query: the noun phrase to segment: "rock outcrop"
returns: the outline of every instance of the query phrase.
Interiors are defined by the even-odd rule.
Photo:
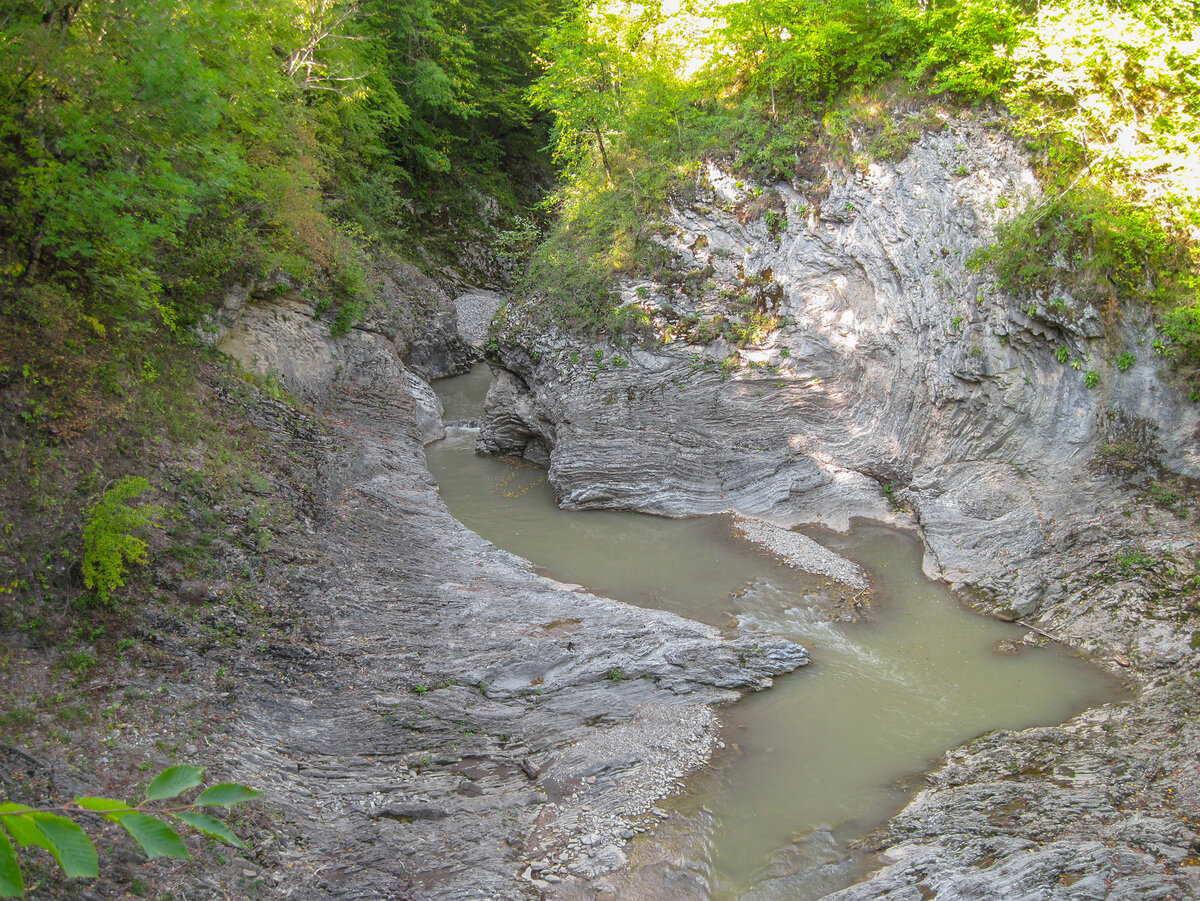
[[[225,751],[234,775],[267,790],[285,817],[281,829],[297,837],[275,882],[291,898],[519,899],[539,897],[542,889],[573,873],[594,877],[624,864],[623,844],[652,812],[655,801],[706,760],[716,739],[712,707],[807,663],[805,650],[785,640],[731,641],[713,629],[663,612],[629,607],[538,576],[525,563],[471,533],[448,514],[426,469],[422,442],[437,431],[427,385],[400,361],[404,353],[415,353],[427,373],[439,374],[464,353],[450,300],[409,274],[410,300],[398,288],[381,314],[337,340],[302,296],[283,290],[227,311],[219,346],[248,369],[271,376],[324,414],[309,421],[295,411],[263,423],[280,441],[318,457],[323,503],[307,537],[290,550],[297,564],[282,591],[318,625],[318,649],[281,650],[281,670],[248,677],[235,694]],[[387,325],[419,302],[447,339],[429,341]]]
[[[1123,897],[1200,897],[1196,882],[1195,765],[1197,590],[1196,478],[1200,476],[1200,409],[1165,377],[1148,319],[1129,310],[1124,321],[1068,294],[1019,301],[998,291],[990,275],[967,264],[998,222],[1038,194],[1032,171],[1011,143],[988,125],[959,119],[919,142],[905,160],[848,176],[833,172],[824,194],[807,184],[746,187],[714,165],[698,182],[695,198],[670,210],[663,238],[675,271],[659,281],[621,283],[624,300],[650,316],[654,341],[605,345],[531,327],[513,313],[495,358],[508,370],[489,395],[480,448],[548,460],[550,479],[563,505],[585,508],[628,508],[676,516],[734,509],[787,526],[816,522],[845,529],[856,516],[914,525],[926,543],[925,571],[962,589],[971,601],[1078,647],[1134,680],[1159,679],[1170,688],[1143,692],[1130,707],[1088,714],[1065,727],[988,737],[957,753],[880,839],[893,865],[840,899],[1105,897],[1101,882]],[[1172,721],[1178,750],[1168,750],[1161,731]]]

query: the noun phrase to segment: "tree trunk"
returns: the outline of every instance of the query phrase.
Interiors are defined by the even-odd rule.
[[[41,259],[44,240],[44,229],[39,221],[38,228],[34,236],[26,265],[21,277],[22,284],[31,284],[36,278]]]
[[[601,131],[597,123],[593,119],[593,132],[596,138],[599,152],[606,175],[606,181],[608,186],[612,186],[613,182],[612,172],[609,163]]]

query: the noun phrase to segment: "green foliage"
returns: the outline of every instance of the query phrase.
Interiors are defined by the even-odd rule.
[[[408,180],[451,172],[454,165],[476,168],[498,164],[509,131],[530,124],[531,111],[523,95],[536,74],[532,54],[556,9],[549,0],[374,0],[369,5],[369,31],[382,37],[379,62],[400,101],[400,115],[391,127],[388,141]]]
[[[779,241],[782,235],[787,229],[788,221],[786,215],[778,213],[774,210],[768,209],[763,216],[767,227],[768,235],[772,240]]]
[[[127,812],[120,815],[116,822],[138,843],[149,858],[166,857],[185,859],[189,857],[187,849],[179,835],[165,822],[155,817],[137,812]]]
[[[523,94],[535,75],[531,52],[553,14],[554,0],[234,0],[184,5],[144,0],[73,4],[12,0],[0,17],[0,290],[4,306],[38,319],[53,305],[55,316],[89,322],[112,339],[190,323],[206,311],[230,280],[275,272],[328,289],[340,311],[333,328],[342,332],[361,316],[373,293],[358,248],[377,242],[399,242],[434,190],[476,203],[482,185],[514,205],[514,185],[529,179],[537,164],[518,166],[516,176],[488,174],[515,159],[537,160],[543,142]]]
[[[236,847],[245,848],[245,843],[222,821],[199,809],[208,806],[230,807],[260,796],[261,792],[233,783],[214,786],[204,791],[192,802],[168,806],[151,806],[151,802],[174,799],[184,792],[200,785],[203,772],[201,768],[179,765],[164,770],[152,782],[143,801],[134,806],[117,799],[79,796],[72,802],[59,807],[38,809],[15,803],[0,803],[0,897],[24,897],[24,880],[14,843],[22,849],[38,847],[51,853],[68,878],[95,878],[99,873],[98,856],[90,838],[75,820],[96,817],[120,825],[151,859],[159,857],[189,858],[187,847],[170,822],[174,820]]]
[[[177,765],[169,768],[158,775],[148,786],[146,794],[146,800],[162,800],[176,797],[186,790],[200,785],[203,774],[203,768],[186,765]]]
[[[95,876],[98,868],[98,858],[93,845],[81,828],[70,819],[44,811],[31,811],[11,815],[16,819],[29,820],[45,841],[43,847],[50,851],[68,878]]]
[[[1117,554],[1116,561],[1123,573],[1127,574],[1142,571],[1152,571],[1161,561],[1146,552],[1144,548],[1135,547]]]
[[[205,790],[196,798],[196,803],[202,806],[206,805],[230,808],[256,797],[262,793],[237,783],[221,783]]]
[[[1002,96],[1011,83],[1015,67],[1011,58],[1011,50],[1019,39],[1023,16],[1019,7],[1014,3],[985,0],[959,0],[931,8],[919,25],[924,50],[913,62],[906,75],[914,82],[927,81],[933,94],[947,93],[966,100],[975,101]]]
[[[274,42],[292,43],[284,11],[241,2],[184,6],[133,0],[116,3],[63,5],[44,18],[40,4],[22,3],[8,23],[0,55],[0,134],[7,135],[0,157],[0,256],[8,290],[27,286],[40,276],[57,279],[79,294],[82,314],[131,329],[171,326],[223,277],[242,250],[241,241],[254,224],[248,212],[260,200],[264,182],[274,165],[253,165],[252,155],[281,158],[290,127],[282,98],[291,87],[275,63]]]
[[[202,833],[239,849],[247,849],[245,842],[224,823],[211,815],[199,812],[186,810],[176,813],[177,818],[184,823]]]
[[[1200,343],[1187,310],[1195,307],[1195,289],[1200,272],[1195,236],[1200,217],[1200,190],[1189,173],[1200,150],[1200,75],[1188,46],[1200,21],[1200,9],[1146,0],[1119,4],[1087,0],[1046,5],[1028,15],[1016,4],[994,6],[995,13],[1014,23],[990,54],[1002,77],[995,92],[1015,114],[1015,129],[1027,138],[1031,152],[1040,160],[1047,197],[1001,229],[1000,240],[988,255],[1006,289],[1033,295],[1060,284],[1098,305],[1135,301],[1152,303],[1162,311],[1164,332],[1172,339],[1171,358],[1191,378],[1200,370]]]
[[[24,893],[24,884],[16,852],[7,836],[0,831],[0,897],[21,897]]]
[[[666,254],[654,240],[654,220],[673,194],[692,191],[706,156],[719,154],[766,178],[792,174],[797,152],[812,125],[800,118],[771,122],[753,97],[712,97],[697,80],[684,77],[689,51],[657,4],[634,5],[578,3],[561,18],[538,51],[545,73],[529,93],[533,104],[554,115],[554,154],[569,176],[552,202],[559,219],[534,254],[518,291],[530,300],[524,311],[533,318],[585,331],[618,334],[642,330],[638,315],[620,314],[609,286],[615,274],[639,272],[654,276]],[[777,210],[769,226],[778,235],[787,224]]]
[[[88,512],[83,531],[84,554],[83,573],[87,587],[93,589],[100,603],[108,603],[113,589],[124,585],[124,575],[129,564],[146,562],[147,546],[140,534],[150,527],[157,527],[166,510],[158,505],[145,505],[135,508],[127,504],[150,488],[148,481],[141,477],[127,476],[105,491],[101,498]]]
[[[722,53],[715,55],[710,68],[713,78],[740,86],[768,103],[772,116],[778,115],[781,105],[797,101],[823,101],[849,85],[869,85],[889,76],[898,64],[911,56],[920,40],[920,7],[910,0],[883,0],[877,3],[860,0],[738,0],[711,10],[725,21],[718,34],[725,43]]]
[[[1195,378],[1200,371],[1200,301],[1193,299],[1163,313],[1162,331],[1172,342],[1172,355],[1180,361],[1188,377]]]
[[[1200,273],[1193,247],[1200,214],[1195,180],[1186,177],[1200,151],[1200,71],[1187,47],[1200,17],[1196,10],[1154,0],[1115,4],[1101,0],[1029,6],[1012,0],[957,0],[931,5],[908,0],[735,0],[690,4],[668,15],[659,3],[635,4],[612,0],[575,0],[538,51],[545,73],[530,93],[536,105],[555,116],[555,148],[568,180],[555,201],[560,221],[536,254],[523,288],[533,317],[598,331],[615,304],[608,287],[618,273],[657,274],[659,262],[651,225],[673,191],[685,203],[707,157],[721,156],[758,179],[789,178],[813,142],[812,122],[821,121],[834,156],[855,167],[873,159],[901,159],[923,132],[941,123],[916,112],[898,113],[893,91],[900,80],[958,103],[1003,102],[1014,114],[1012,130],[1027,142],[1047,188],[1045,198],[999,228],[999,241],[972,262],[994,267],[1004,288],[1029,300],[1063,289],[1116,315],[1120,302],[1151,302],[1163,312],[1164,348],[1182,369],[1200,371],[1200,313],[1193,300]],[[777,239],[785,223],[777,210],[767,217],[768,234]]]
[[[1079,182],[1072,190],[1031,208],[997,229],[998,240],[971,260],[974,265],[987,264],[994,268],[1003,289],[1021,296],[1040,296],[1065,287],[1080,299],[1102,306],[1113,297],[1162,305],[1171,310],[1191,296],[1195,263],[1186,237],[1162,221],[1150,207],[1115,199],[1107,189],[1090,182]],[[1179,314],[1167,313],[1167,322],[1180,321]]]
[[[525,311],[534,318],[584,330],[600,331],[615,303],[608,286],[617,273],[656,275],[662,255],[650,225],[673,194],[684,202],[702,176],[705,158],[723,157],[748,176],[766,180],[792,177],[817,128],[823,106],[851,86],[868,86],[892,76],[916,57],[926,41],[920,5],[906,0],[864,3],[859,0],[779,0],[702,3],[667,15],[661,5],[576,0],[538,48],[544,74],[529,92],[534,105],[554,115],[554,148],[568,179],[555,199],[558,223],[534,256],[520,293],[532,299]],[[850,129],[849,118],[864,118],[871,151],[877,158],[901,159],[928,125],[919,119],[884,116],[878,103],[865,102],[825,117],[826,129],[836,136]],[[788,226],[783,211],[771,209],[764,215],[769,235],[777,240]]]
[[[534,218],[519,215],[512,218],[509,228],[497,231],[492,243],[495,254],[502,263],[512,266],[526,263],[542,238],[542,228]]]

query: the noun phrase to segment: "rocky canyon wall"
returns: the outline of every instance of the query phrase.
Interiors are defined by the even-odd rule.
[[[1144,312],[1128,308],[1122,318],[1063,292],[1022,300],[999,292],[992,276],[967,262],[992,239],[995,225],[1040,196],[1028,163],[998,128],[962,118],[925,137],[901,163],[877,163],[853,175],[830,170],[827,182],[752,186],[712,165],[688,200],[671,207],[659,239],[672,260],[657,279],[621,281],[622,298],[651,322],[652,340],[602,343],[530,327],[517,310],[502,321],[496,357],[505,370],[492,386],[480,447],[545,463],[562,504],[584,508],[629,508],[674,516],[736,509],[789,526],[814,522],[845,529],[857,515],[913,528],[924,538],[926,572],[955,584],[974,605],[1030,627],[1029,641],[1062,640],[1141,688],[1132,703],[1098,708],[1060,727],[990,735],[950,754],[910,806],[875,837],[885,868],[837,897],[843,901],[925,898],[1200,898],[1196,805],[1200,805],[1195,665],[1200,636],[1196,480],[1200,473],[1200,408],[1176,385],[1154,347],[1156,333]],[[671,871],[679,886],[692,885],[682,865]]]

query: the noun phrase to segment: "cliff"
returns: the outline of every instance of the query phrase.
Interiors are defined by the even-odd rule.
[[[848,174],[830,168],[822,184],[745,185],[714,164],[670,210],[658,239],[671,258],[659,279],[622,280],[623,303],[649,324],[647,337],[602,343],[529,326],[518,310],[510,310],[498,334],[496,357],[507,371],[490,392],[481,448],[545,461],[561,503],[579,508],[629,508],[675,516],[732,509],[789,525],[820,523],[843,529],[860,516],[916,529],[925,543],[925,571],[958,587],[972,603],[1078,648],[1145,687],[1129,707],[1093,711],[1062,727],[986,737],[950,755],[927,789],[879,837],[891,867],[838,898],[929,897],[1085,897],[1103,883],[1107,897],[1196,896],[1191,805],[1195,805],[1197,577],[1195,478],[1200,475],[1200,414],[1154,353],[1155,333],[1144,311],[1097,307],[1067,294],[1021,299],[1005,295],[970,259],[990,241],[996,223],[1039,196],[1031,167],[995,124],[963,117],[924,137],[904,160]]]

